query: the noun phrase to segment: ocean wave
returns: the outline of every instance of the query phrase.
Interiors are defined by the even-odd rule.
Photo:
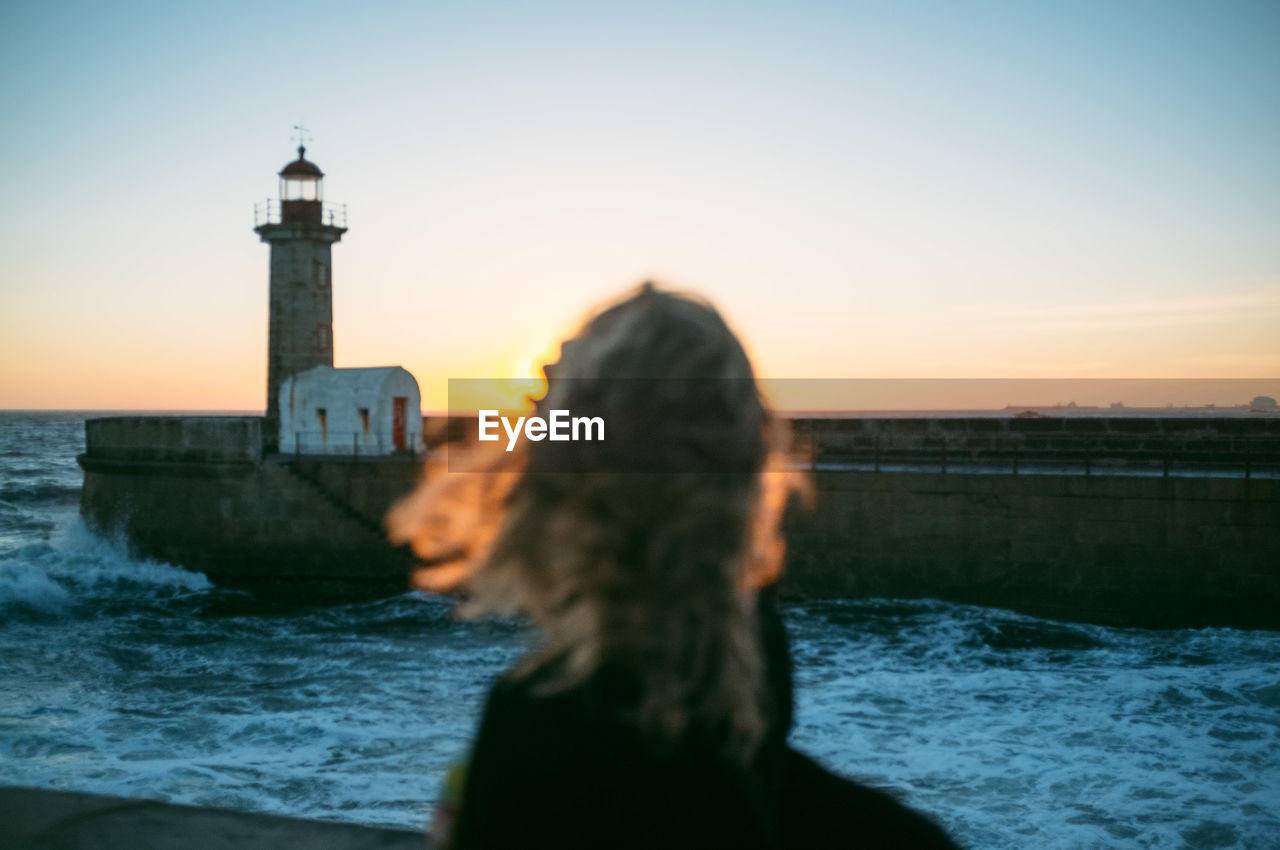
[[[207,591],[213,587],[205,575],[170,565],[131,557],[122,541],[106,539],[89,530],[77,516],[56,531],[48,542],[32,543],[0,555],[0,609],[10,613],[21,611],[42,615],[65,614],[78,604],[121,595],[137,598],[170,598]]]
[[[38,480],[26,483],[9,483],[0,488],[0,501],[16,505],[67,503],[79,501],[82,487],[78,484],[67,484],[46,480]]]
[[[67,589],[55,581],[42,568],[20,560],[7,558],[0,561],[0,610],[5,612],[9,609],[23,609],[42,614],[59,614],[64,612],[70,599]]]

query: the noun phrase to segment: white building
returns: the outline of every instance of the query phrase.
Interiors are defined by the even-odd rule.
[[[286,378],[281,385],[279,399],[280,418],[279,449],[281,453],[298,454],[360,456],[381,456],[420,451],[422,419],[419,387],[411,373],[401,367],[339,368],[318,366]]]

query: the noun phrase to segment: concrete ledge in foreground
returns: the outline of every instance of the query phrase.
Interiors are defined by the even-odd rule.
[[[423,850],[428,847],[423,833],[190,806],[83,793],[0,786],[0,847],[15,850],[173,850],[220,850],[306,847],[310,850],[350,850],[372,848],[388,850]]]

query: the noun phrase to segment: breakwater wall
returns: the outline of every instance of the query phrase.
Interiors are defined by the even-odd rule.
[[[817,505],[788,513],[788,565],[783,591],[797,597],[932,597],[1021,610],[1039,615],[1126,625],[1280,627],[1280,418],[1046,418],[793,419],[797,453],[811,469]],[[420,463],[411,457],[357,459],[261,454],[261,419],[133,417],[89,421],[82,512],[94,526],[123,535],[140,554],[197,569],[228,583],[365,589],[372,593],[401,589],[412,558],[384,541],[380,517],[419,480]],[[454,421],[425,428],[428,434],[456,430]]]
[[[78,459],[86,474],[80,509],[87,522],[108,535],[124,539],[137,554],[204,572],[219,583],[266,588],[278,584],[292,592],[374,593],[403,590],[412,559],[407,550],[387,543],[380,521],[391,504],[416,484],[422,467],[413,457],[339,458],[262,454],[261,417],[118,417],[88,421],[85,454]]]
[[[1223,626],[1280,628],[1280,417],[1068,417],[808,418],[791,420],[797,454],[810,466],[816,497],[812,511],[792,511],[788,517],[788,569],[784,587],[790,594],[818,598],[884,596],[930,597],[1010,608],[1048,617],[1147,627]]]
[[[1280,628],[1280,480],[1266,479],[1128,475],[980,474],[926,472],[818,471],[812,475],[817,499],[811,511],[793,511],[788,518],[788,565],[783,587],[788,594],[816,598],[885,596],[930,597],[1014,609],[1045,617],[1147,627],[1222,626]]]

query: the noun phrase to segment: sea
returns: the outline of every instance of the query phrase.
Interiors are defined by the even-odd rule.
[[[425,828],[449,763],[466,752],[488,684],[528,647],[530,636],[518,624],[461,622],[448,599],[410,593],[377,601],[321,606],[281,603],[214,586],[199,573],[131,556],[123,542],[94,534],[78,518],[85,413],[0,413],[0,784],[92,792],[414,830]],[[970,848],[1280,848],[1280,633],[1226,629],[1135,630],[1040,619],[997,609],[934,601],[875,599],[790,605],[784,611],[795,659],[797,708],[792,742],[834,770],[890,791],[933,817]]]

